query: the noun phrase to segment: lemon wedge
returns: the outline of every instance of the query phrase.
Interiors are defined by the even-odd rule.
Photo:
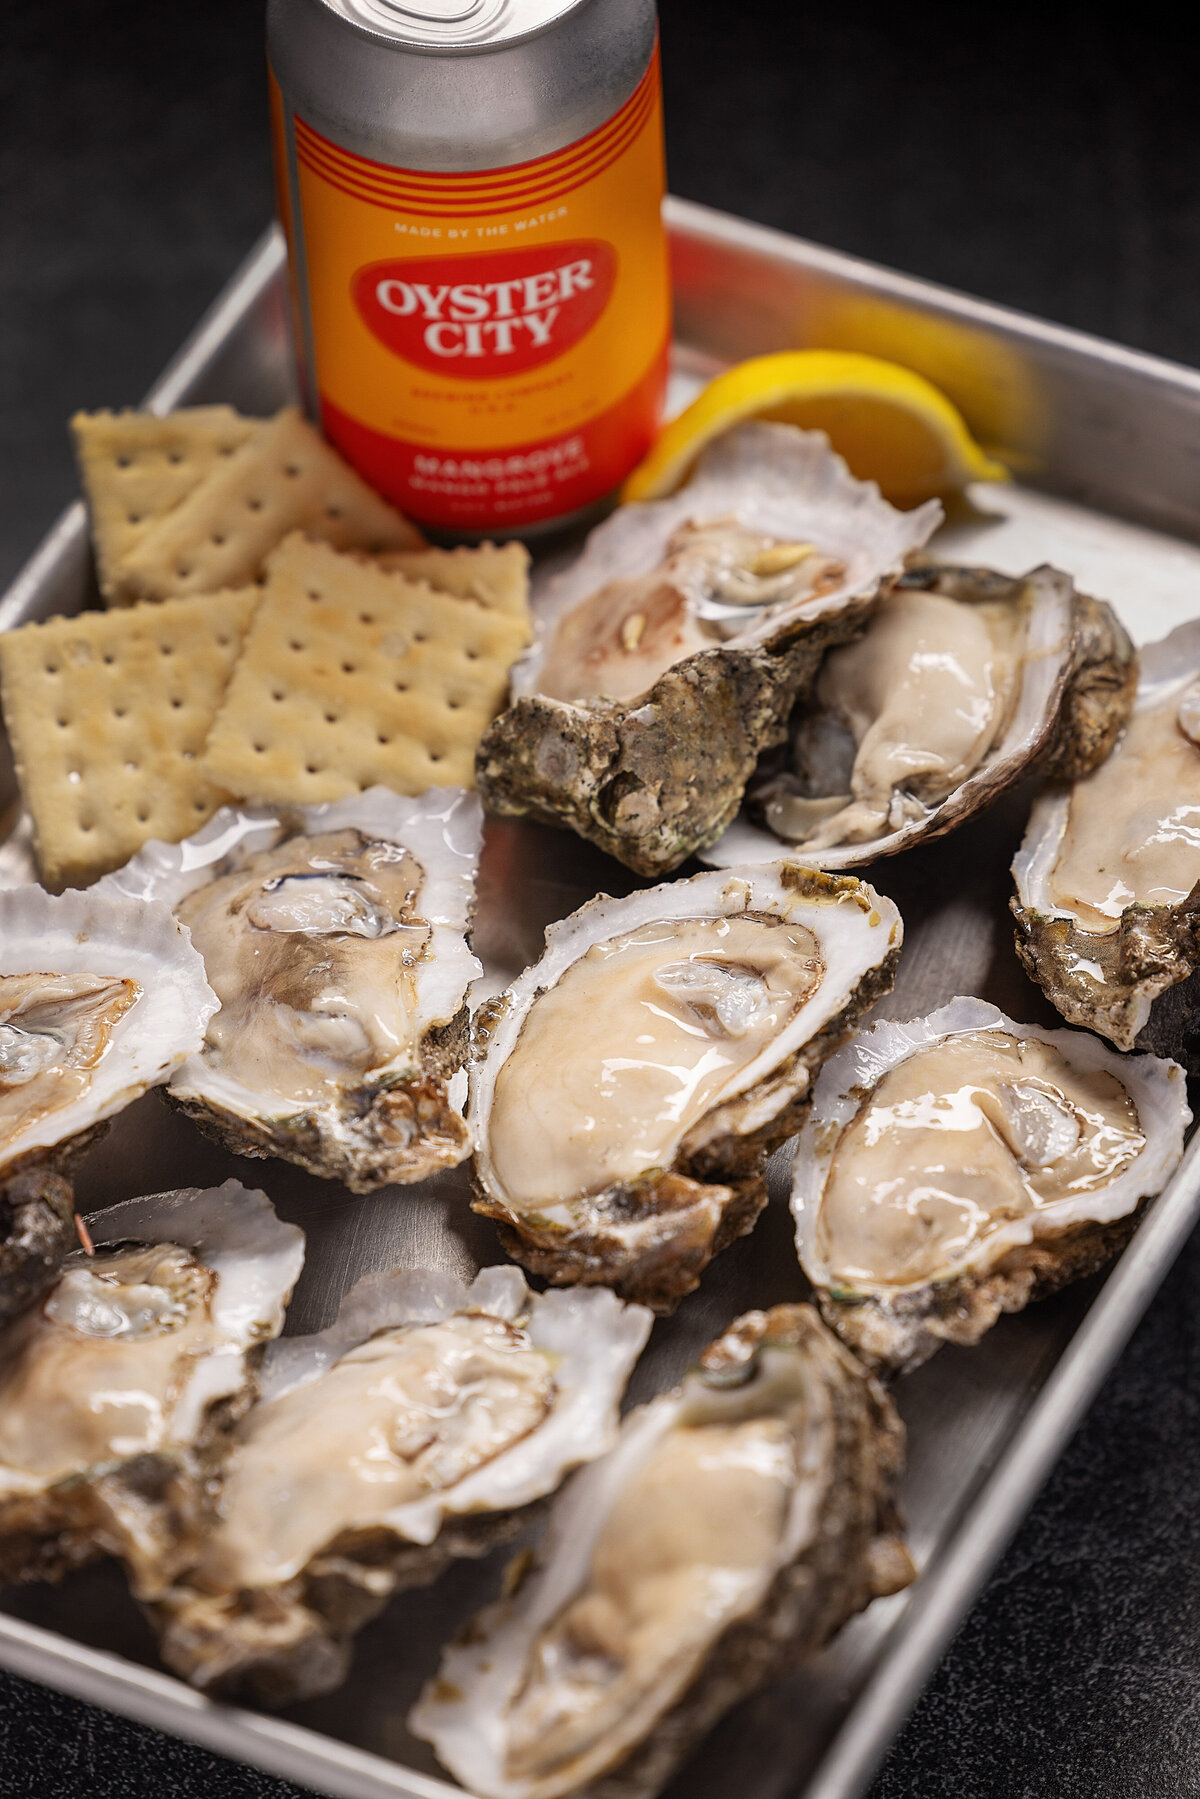
[[[897,363],[854,352],[806,350],[776,353],[744,361],[716,376],[684,411],[666,425],[649,454],[627,480],[621,496],[625,501],[661,498],[679,488],[703,447],[733,425],[752,418],[780,421],[823,431],[856,477],[876,481],[885,498],[903,509],[962,490],[969,481],[1005,479],[1008,472],[975,444],[959,411],[930,381]]]

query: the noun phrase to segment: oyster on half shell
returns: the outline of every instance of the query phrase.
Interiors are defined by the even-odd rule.
[[[897,909],[867,885],[785,863],[703,874],[616,900],[603,895],[548,929],[544,957],[477,1015],[469,1110],[475,1135],[475,1209],[498,1220],[506,1249],[529,1268],[557,1284],[599,1282],[665,1312],[694,1287],[711,1257],[752,1226],[766,1200],[766,1157],[795,1130],[808,1100],[812,1074],[861,1013],[892,986],[903,930]]]
[[[894,1502],[903,1456],[903,1429],[888,1397],[807,1306],[781,1306],[738,1319],[679,1388],[629,1413],[612,1452],[579,1475],[557,1503],[534,1573],[508,1598],[482,1612],[449,1650],[408,1721],[465,1788],[488,1799],[558,1799],[571,1792],[592,1799],[653,1799],[710,1727],[740,1699],[816,1650],[870,1599],[899,1590],[914,1577]]]
[[[1141,651],[1141,678],[1132,716],[1107,762],[1071,787],[1050,787],[1037,799],[1014,868],[1018,955],[1028,972],[1068,1021],[1095,1029],[1125,1051],[1136,1046],[1182,1057],[1193,1069],[1200,1067],[1196,1028],[1200,1012],[1200,685],[1200,621],[1191,621]]]
[[[688,485],[669,498],[623,506],[592,533],[579,560],[551,582],[539,607],[538,641],[512,672],[513,705],[486,733],[477,756],[477,780],[487,808],[503,816],[529,816],[569,826],[642,874],[664,874],[717,837],[733,817],[760,750],[780,740],[794,699],[811,680],[825,647],[851,638],[871,611],[881,584],[931,535],[942,515],[936,501],[909,513],[897,512],[872,485],[854,480],[822,434],[757,421],[732,429],[704,452]]]
[[[624,1305],[604,1288],[533,1295],[515,1267],[482,1270],[469,1287],[447,1274],[412,1269],[368,1277],[346,1296],[335,1324],[315,1337],[280,1340],[266,1355],[260,1401],[242,1420],[231,1442],[211,1528],[196,1561],[157,1610],[165,1660],[205,1690],[245,1691],[274,1704],[330,1689],[346,1677],[352,1634],[380,1610],[395,1589],[430,1580],[455,1557],[480,1555],[521,1525],[524,1509],[555,1489],[570,1468],[604,1453],[615,1439],[621,1394],[653,1321],[645,1308]]]
[[[53,896],[33,884],[0,892],[0,1325],[46,1291],[76,1239],[69,1171],[117,1112],[167,1077],[199,1046],[218,1001],[205,980],[203,963],[166,907],[76,891]]]
[[[100,886],[166,901],[189,930],[222,1005],[202,1046],[173,1077],[168,1094],[184,1111],[239,1154],[281,1157],[363,1192],[388,1182],[410,1183],[463,1160],[470,1151],[466,1127],[447,1087],[464,1060],[467,1033],[466,990],[482,968],[467,946],[482,823],[478,800],[457,788],[436,789],[413,801],[379,787],[347,799],[286,814],[262,808],[223,809],[194,837],[178,845],[152,844]]]
[[[0,1333],[0,1581],[54,1578],[103,1552],[120,1558],[139,1597],[152,1598],[193,1554],[204,1511],[204,1488],[226,1424],[251,1398],[254,1366],[283,1321],[283,1310],[303,1264],[303,1232],[279,1220],[265,1195],[229,1181],[212,1190],[189,1189],[126,1201],[91,1217],[88,1224],[96,1254],[75,1253],[47,1297]]]
[[[830,1060],[819,1078],[795,1154],[792,1198],[799,1258],[828,1322],[869,1365],[905,1372],[927,1359],[944,1341],[975,1344],[1003,1312],[1013,1312],[1104,1265],[1130,1238],[1144,1201],[1161,1190],[1181,1157],[1189,1113],[1183,1069],[1151,1055],[1123,1059],[1088,1034],[1016,1024],[988,1003],[960,997],[922,1020],[877,1023]]]
[[[833,869],[857,866],[956,829],[1034,769],[1072,779],[1104,761],[1129,713],[1138,672],[1134,649],[1110,606],[1076,592],[1069,576],[1046,565],[1016,579],[981,568],[922,565],[891,583],[861,638],[826,653],[812,693],[793,713],[788,750],[768,758],[748,786],[745,811],[704,859],[719,866],[778,854],[781,840],[814,864]]]

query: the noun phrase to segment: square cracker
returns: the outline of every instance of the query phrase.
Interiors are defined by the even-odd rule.
[[[47,886],[81,885],[122,864],[150,837],[176,841],[199,828],[228,797],[203,771],[199,758],[260,595],[250,588],[27,625],[0,636],[0,693],[24,803],[31,817],[39,866]]]
[[[207,475],[259,429],[259,421],[241,417],[228,405],[182,409],[164,417],[138,411],[79,413],[71,420],[71,430],[88,504],[99,584],[107,603],[120,603],[121,572],[125,560],[151,527],[173,510]]]
[[[472,548],[437,549],[386,552],[375,559],[381,567],[416,581],[423,581],[444,592],[469,599],[523,621],[527,643],[532,635],[529,602],[529,554],[523,545],[513,542],[499,547],[488,542]]]
[[[326,802],[379,783],[411,796],[436,785],[474,785],[474,752],[483,731],[505,700],[508,669],[524,644],[524,626],[517,620],[297,536],[290,537],[270,559],[264,596],[208,743],[204,764],[213,780],[240,796],[281,804]]]
[[[373,551],[420,547],[421,534],[372,490],[292,408],[271,419],[146,534],[122,564],[122,590],[135,598],[157,599],[239,585],[260,579],[267,556],[287,534],[296,529],[340,547]]]

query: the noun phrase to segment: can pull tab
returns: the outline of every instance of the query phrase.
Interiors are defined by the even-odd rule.
[[[390,11],[425,24],[455,24],[464,23],[476,17],[488,4],[488,0],[382,0],[383,5]]]

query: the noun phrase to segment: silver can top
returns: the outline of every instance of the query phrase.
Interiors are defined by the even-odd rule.
[[[500,45],[550,25],[583,4],[587,0],[323,0],[328,7],[352,23],[401,43],[430,48]]]

